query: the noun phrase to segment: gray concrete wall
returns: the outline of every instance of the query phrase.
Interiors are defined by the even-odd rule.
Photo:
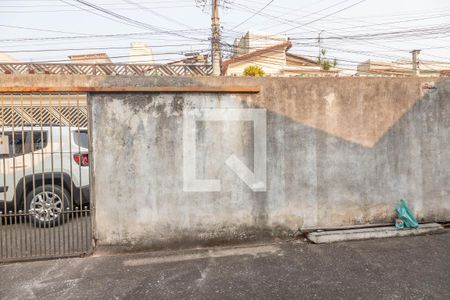
[[[58,85],[129,86],[210,86],[261,85],[260,94],[173,94],[169,93],[131,94],[92,94],[89,100],[92,134],[94,190],[98,244],[136,248],[194,244],[256,238],[263,236],[288,234],[302,228],[332,227],[391,222],[398,199],[406,198],[421,221],[450,221],[450,80],[366,78],[322,78],[316,79],[282,78],[145,78],[72,76],[68,78],[52,77],[47,82]],[[195,192],[183,190],[183,114],[197,108],[221,109],[240,108],[266,109],[267,131],[267,190],[255,192],[224,162],[232,153],[253,171],[255,147],[254,130],[251,122],[198,122],[195,133],[197,178],[221,179],[221,192]],[[31,79],[35,85],[46,85],[42,78],[35,76],[16,81],[21,85]]]

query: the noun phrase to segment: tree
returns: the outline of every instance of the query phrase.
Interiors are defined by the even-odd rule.
[[[323,70],[328,71],[333,67],[336,67],[337,63],[337,61],[335,57],[332,61],[326,57],[326,49],[324,49],[322,48],[320,52],[318,57],[317,62],[321,67]]]
[[[262,77],[266,76],[264,71],[260,66],[254,65],[249,65],[244,69],[243,74],[245,76]]]

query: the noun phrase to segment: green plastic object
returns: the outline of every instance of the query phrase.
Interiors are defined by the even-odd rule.
[[[409,228],[415,228],[419,227],[419,225],[413,213],[404,199],[400,199],[400,203],[398,207],[396,208],[397,214],[397,218],[395,224],[395,225],[398,229]]]
[[[398,219],[395,219],[395,225],[397,229],[402,229],[406,228],[404,226],[404,222],[400,219],[396,218]]]

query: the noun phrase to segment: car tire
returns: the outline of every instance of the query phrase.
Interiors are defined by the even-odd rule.
[[[36,187],[34,191],[29,192],[26,199],[27,203],[27,213],[28,213],[30,222],[36,227],[48,227],[57,226],[63,224],[65,218],[63,215],[65,208],[69,206],[69,193],[63,188],[57,185],[46,184],[41,186]]]

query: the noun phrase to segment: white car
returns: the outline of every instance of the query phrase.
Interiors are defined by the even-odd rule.
[[[35,226],[50,226],[62,224],[61,215],[62,211],[68,209],[72,210],[79,206],[89,204],[89,184],[88,133],[86,128],[47,126],[24,127],[18,126],[13,129],[9,127],[0,128],[0,210],[4,215],[11,211],[17,213],[21,211],[27,213]]]

